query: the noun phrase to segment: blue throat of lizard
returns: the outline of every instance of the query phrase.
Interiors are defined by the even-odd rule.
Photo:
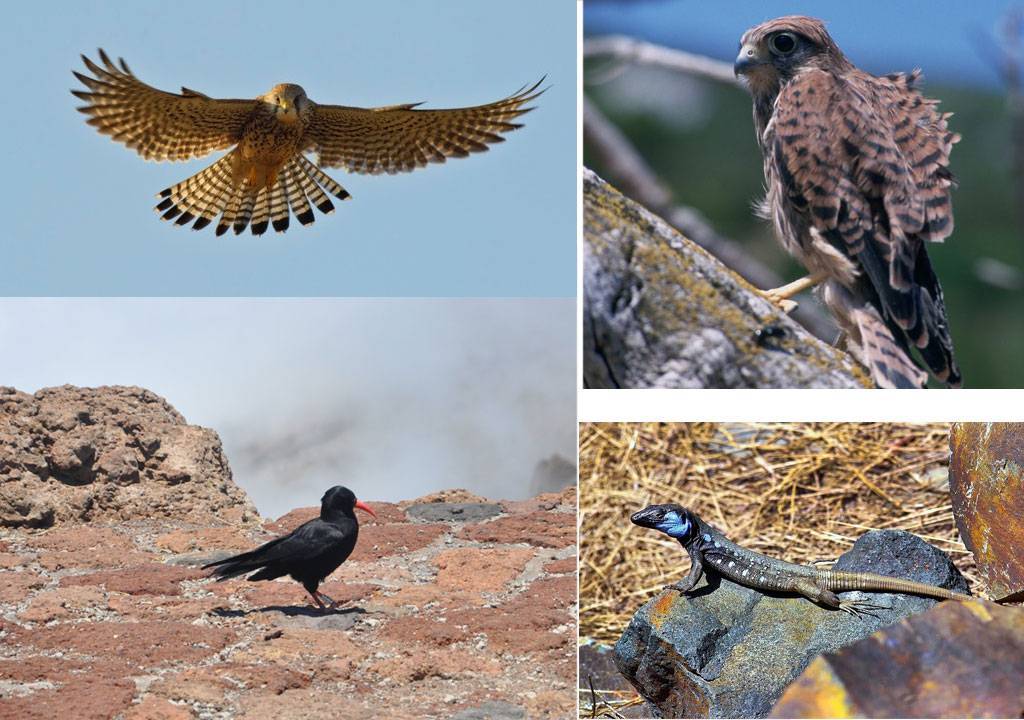
[[[668,512],[665,516],[663,520],[657,525],[657,529],[674,538],[681,541],[685,539],[691,532],[692,524],[690,520],[676,512]]]

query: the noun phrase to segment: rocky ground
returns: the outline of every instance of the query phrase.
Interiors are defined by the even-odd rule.
[[[464,720],[573,717],[575,713],[576,577],[575,488],[516,502],[491,502],[457,490],[398,504],[368,501],[379,517],[360,515],[360,538],[352,557],[320,588],[343,605],[327,615],[311,607],[301,586],[288,579],[269,582],[211,581],[197,565],[258,544],[316,515],[319,508],[298,509],[272,522],[259,517],[232,477],[215,432],[189,425],[161,398],[139,388],[63,388],[26,394],[0,388],[0,718],[294,718],[457,718]]]
[[[309,607],[303,589],[291,580],[211,582],[194,566],[227,551],[248,548],[315,515],[317,508],[300,509],[256,529],[186,525],[165,520],[67,526],[45,531],[19,529],[0,531],[0,717],[54,718],[73,707],[76,717],[172,718],[215,717],[278,718],[557,718],[573,716],[575,671],[575,494],[572,490],[527,501],[492,504],[457,493],[453,499],[475,503],[373,503],[379,519],[364,522],[355,554],[321,588],[345,606],[327,615]]]

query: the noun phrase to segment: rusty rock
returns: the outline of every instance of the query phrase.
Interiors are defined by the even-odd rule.
[[[1024,598],[1024,524],[1020,520],[1024,515],[1024,423],[958,423],[953,426],[950,435],[951,458],[949,475],[951,500],[959,533],[965,544],[973,553],[979,568],[984,574],[993,599],[1002,600],[1017,595]]]

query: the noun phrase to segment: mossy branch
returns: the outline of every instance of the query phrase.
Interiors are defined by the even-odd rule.
[[[654,214],[619,193],[590,170],[584,168],[584,383],[587,388],[853,388],[873,386],[866,372],[846,354],[817,339],[758,294],[753,286]]]

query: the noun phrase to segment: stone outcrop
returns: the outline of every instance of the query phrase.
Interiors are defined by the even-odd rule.
[[[964,602],[947,602],[929,612],[917,615],[833,653],[826,653],[814,660],[799,678],[789,686],[772,711],[771,718],[880,718],[913,717],[919,718],[1020,717],[1024,708],[1024,609],[975,600]]]
[[[853,388],[874,386],[867,374],[851,357],[814,337],[755,291],[750,284],[653,213],[619,193],[590,170],[583,169],[584,242],[583,375],[587,388]]]
[[[85,521],[121,521],[161,517],[201,522],[254,523],[258,515],[248,498],[232,481],[231,471],[216,432],[190,424],[164,399],[148,390],[135,387],[84,388],[64,386],[44,389],[32,395],[0,386],[0,527],[47,527]]]
[[[786,595],[766,595],[722,578],[716,587],[708,587],[706,577],[689,596],[673,590],[665,590],[638,611],[615,647],[617,667],[651,706],[657,717],[765,717],[786,688],[819,653],[838,650],[910,615],[926,610],[938,602],[929,598],[898,594],[870,593],[871,601],[888,606],[874,617],[853,617],[840,611],[823,608],[803,598]],[[835,563],[835,570],[871,572],[905,578],[966,592],[967,583],[944,553],[913,535],[902,531],[869,531]]]
[[[385,718],[569,718],[575,714],[576,589],[575,488],[519,502],[447,503],[426,498],[399,504],[369,502],[379,518],[364,517],[356,551],[320,588],[344,607],[326,615],[311,607],[301,586],[288,578],[270,582],[212,581],[196,566],[213,558],[247,549],[316,515],[318,508],[303,508],[261,525],[225,527],[158,518],[114,524],[68,522],[47,530],[16,528],[0,530],[0,717],[57,718],[71,706],[81,718]]]

